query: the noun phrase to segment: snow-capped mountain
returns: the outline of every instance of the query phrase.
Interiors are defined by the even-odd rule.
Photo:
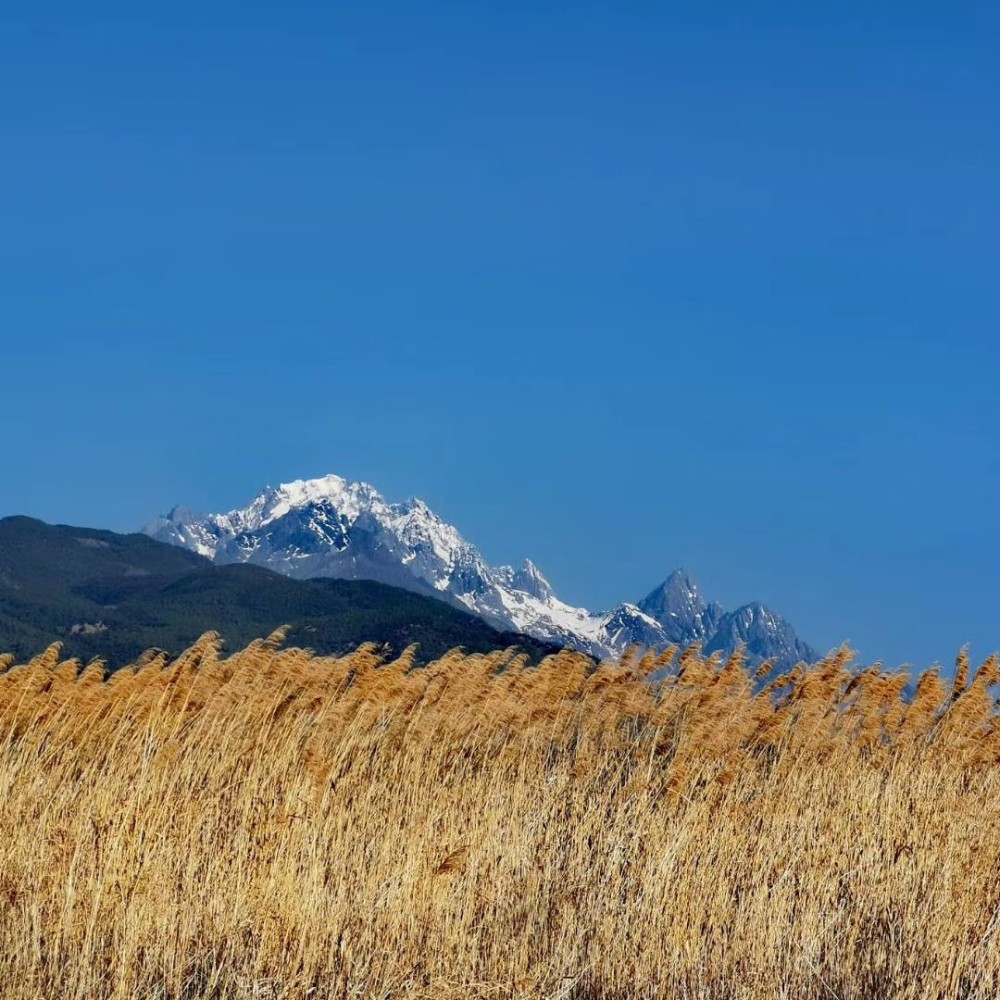
[[[653,647],[700,642],[709,650],[729,650],[744,642],[752,660],[777,659],[782,666],[817,656],[783,620],[756,603],[726,614],[718,603],[707,604],[686,572],[677,571],[638,604],[624,603],[603,614],[563,603],[537,567],[528,559],[519,567],[490,567],[474,547],[419,499],[389,504],[374,487],[332,475],[264,489],[247,507],[224,514],[197,515],[182,506],[149,524],[144,531],[154,538],[187,548],[220,563],[251,562],[296,578],[325,577],[374,580],[434,595],[477,614],[498,628],[572,646],[597,656],[613,655],[631,644]]]

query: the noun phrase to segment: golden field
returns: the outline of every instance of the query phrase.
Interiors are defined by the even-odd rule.
[[[228,658],[210,634],[172,663],[155,657],[107,677],[101,665],[60,662],[59,647],[0,676],[0,998],[539,998],[975,998],[1000,996],[1000,730],[989,689],[1000,677],[993,658],[973,672],[962,655],[954,686],[926,673],[906,699],[903,675],[852,671],[846,650],[760,690],[736,656],[723,663],[692,650],[602,664],[565,652],[529,668],[510,651],[483,657],[454,654],[415,670],[412,651],[386,664],[370,646],[340,660],[284,648],[280,633]]]

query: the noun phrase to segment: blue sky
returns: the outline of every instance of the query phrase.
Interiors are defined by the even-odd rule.
[[[365,3],[13,3],[0,10],[2,119],[0,266],[0,512],[129,530],[180,501],[205,510],[241,505],[263,484],[332,472],[373,482],[392,499],[419,494],[497,563],[531,555],[566,599],[597,607],[640,596],[680,564],[726,605],[760,597],[821,648],[850,638],[866,658],[926,665],[971,641],[975,656],[1000,646],[1000,422],[995,391],[1000,370],[1000,71],[996,4],[764,4]]]

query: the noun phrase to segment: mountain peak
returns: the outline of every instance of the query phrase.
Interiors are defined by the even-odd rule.
[[[698,596],[698,585],[686,568],[677,568],[669,575],[661,586],[661,589],[680,595],[691,595]]]
[[[718,621],[715,634],[705,648],[706,652],[720,651],[727,652],[740,645],[745,647],[752,660],[761,661],[769,659],[775,661],[779,669],[786,669],[800,661],[813,662],[819,658],[818,653],[798,637],[790,624],[759,601],[754,601],[721,616]]]
[[[280,484],[277,488],[265,487],[247,510],[260,507],[260,523],[265,524],[278,519],[290,511],[318,505],[333,505],[344,515],[356,517],[364,507],[373,502],[382,500],[381,495],[369,484],[352,481],[336,475],[330,474],[322,477]]]
[[[549,582],[530,559],[525,558],[522,565],[514,574],[512,583],[515,588],[530,594],[540,600],[546,601],[553,596],[553,591]]]
[[[638,605],[641,611],[654,619],[660,624],[671,641],[679,643],[704,640],[713,629],[722,611],[718,605],[706,603],[700,594],[697,585],[689,573],[683,569],[677,569],[669,575],[665,581],[645,597]]]
[[[510,565],[503,565],[493,568],[491,572],[495,580],[504,587],[518,594],[525,594],[543,603],[553,601],[554,593],[552,586],[534,563],[526,557],[517,569]]]
[[[663,596],[664,600],[674,605],[700,605],[704,604],[698,589],[698,585],[687,569],[675,569],[653,593],[660,592]]]
[[[276,491],[288,497],[290,501],[305,503],[341,495],[354,484],[349,480],[334,474],[330,474],[310,479],[300,479],[278,485]],[[266,493],[272,491],[273,487],[267,486],[262,492]]]

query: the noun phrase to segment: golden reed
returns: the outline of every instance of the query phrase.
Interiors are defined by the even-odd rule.
[[[853,671],[847,649],[759,689],[737,655],[723,662],[694,649],[600,664],[565,651],[532,668],[510,650],[470,657],[457,651],[415,670],[412,650],[385,664],[373,645],[336,659],[285,648],[278,633],[226,658],[211,633],[171,663],[153,655],[107,677],[102,665],[60,661],[59,646],[0,676],[0,998],[99,998],[613,998],[985,998],[1000,995],[1000,731],[991,690],[1000,673],[995,657],[973,672],[964,653],[951,687],[929,671],[904,699],[904,677],[879,670]]]

